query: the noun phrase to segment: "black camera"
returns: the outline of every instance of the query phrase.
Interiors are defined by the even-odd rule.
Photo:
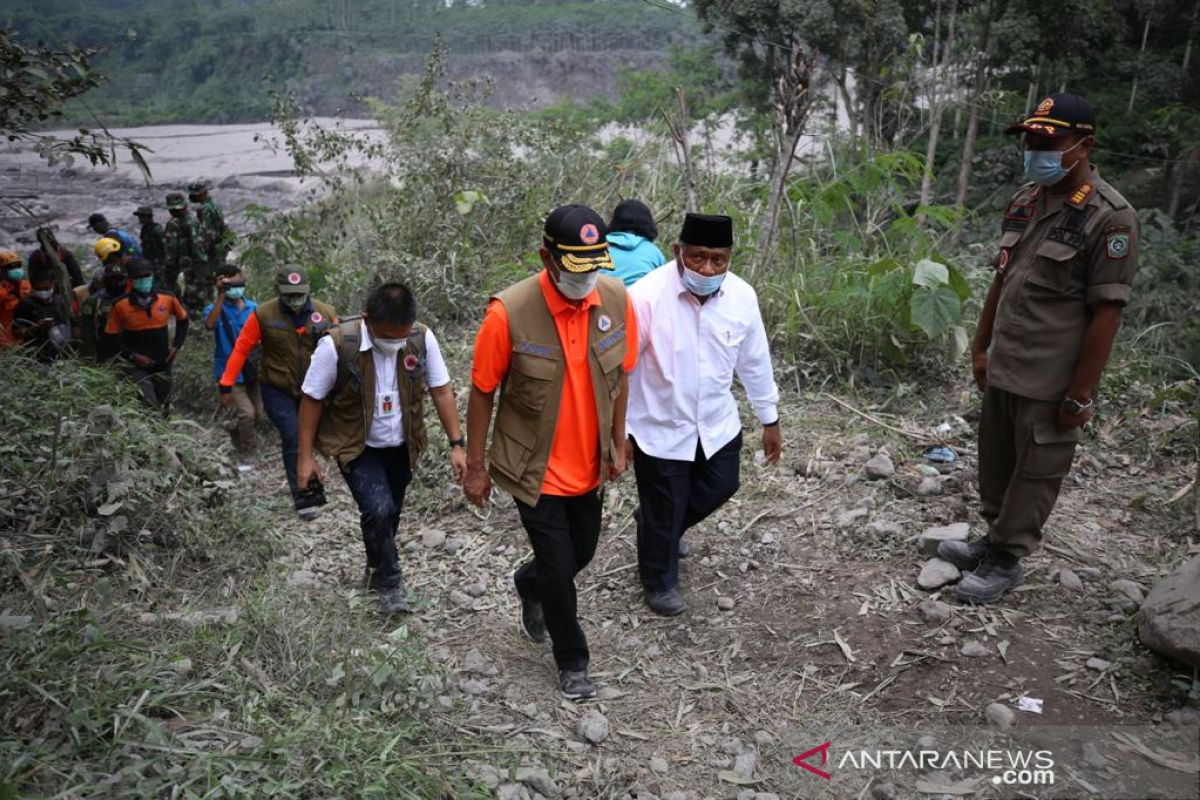
[[[295,503],[295,509],[299,511],[304,509],[322,506],[327,503],[324,487],[320,480],[314,476],[311,478],[307,487],[300,490]]]

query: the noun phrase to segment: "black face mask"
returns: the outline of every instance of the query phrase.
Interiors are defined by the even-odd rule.
[[[113,296],[125,293],[125,278],[118,278],[116,279],[106,279],[103,284],[105,290],[108,295]]]

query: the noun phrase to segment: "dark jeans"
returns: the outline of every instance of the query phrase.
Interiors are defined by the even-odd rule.
[[[585,670],[590,662],[586,637],[578,621],[575,577],[593,558],[599,538],[601,518],[601,498],[598,489],[582,495],[567,497],[542,494],[536,506],[530,506],[519,500],[515,501],[533,549],[533,558],[517,569],[514,578],[521,597],[542,603],[547,629],[551,638],[555,660],[559,670]]]
[[[368,568],[371,572],[370,585],[377,589],[395,588],[401,584],[401,574],[395,539],[406,490],[412,478],[408,449],[406,444],[385,449],[368,447],[341,471],[360,512],[360,521]]]
[[[297,500],[299,493],[297,483],[298,425],[299,400],[289,393],[263,382],[260,387],[260,391],[263,407],[268,417],[278,432],[280,437],[283,464],[293,501]]]
[[[645,590],[658,593],[674,588],[678,581],[679,541],[685,532],[708,516],[732,497],[739,487],[741,432],[707,459],[699,443],[693,461],[685,461],[656,458],[643,452],[634,440],[634,467],[640,506],[636,516],[639,575]]]
[[[142,398],[148,405],[161,411],[164,418],[168,415],[173,382],[172,369],[153,369],[149,370],[134,366],[132,370],[132,376]]]

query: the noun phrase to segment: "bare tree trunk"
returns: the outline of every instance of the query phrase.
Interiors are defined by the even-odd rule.
[[[1170,176],[1170,196],[1167,211],[1168,216],[1175,220],[1178,214],[1186,177],[1195,167],[1200,166],[1200,149],[1192,149],[1181,152],[1178,161],[1172,165]]]
[[[1151,0],[1143,30],[1143,34],[1139,52],[1138,60],[1134,78],[1131,88],[1130,96],[1128,104],[1127,113],[1132,113],[1134,106],[1137,92],[1140,73],[1148,40],[1148,34],[1150,26],[1151,17],[1155,2]]]
[[[1034,106],[1044,61],[1044,56],[1039,55],[1039,60],[1031,77],[1027,92],[1027,98],[1025,106],[1027,111],[1031,111]]]
[[[787,177],[791,169],[797,147],[802,136],[811,106],[810,82],[817,55],[815,50],[796,42],[792,47],[786,71],[777,82],[772,103],[772,111],[777,135],[778,151],[772,173],[767,206],[760,227],[756,252],[747,278],[752,280],[756,272],[771,256],[775,242],[779,213],[786,188]]]
[[[860,131],[860,126],[857,117],[857,110],[854,105],[848,91],[847,78],[847,71],[845,65],[842,65],[839,70],[834,76],[847,116],[850,132],[852,136],[858,136]],[[865,129],[861,132],[865,135]]]
[[[926,207],[931,200],[933,173],[944,108],[944,98],[940,85],[942,72],[944,73],[954,45],[957,0],[952,0],[949,16],[947,38],[942,48],[942,62],[940,66],[935,60],[933,67],[931,99],[930,107],[931,117],[925,164],[920,192],[919,204]],[[938,32],[935,27],[935,36],[934,53],[938,50]]]
[[[696,190],[689,138],[690,126],[683,89],[676,87],[679,110],[679,118],[674,118],[663,109],[663,114],[681,170],[688,210],[694,211],[698,208]]]
[[[969,108],[967,126],[962,152],[955,204],[960,207],[964,205],[969,191],[978,131],[979,108],[989,80],[989,63],[992,48],[991,29],[992,16],[998,4],[996,0],[990,0],[985,8],[981,8],[982,13],[978,60],[976,64],[973,88]]]
[[[1200,20],[1200,0],[1194,5],[1189,32],[1182,61],[1182,69],[1186,73],[1189,67],[1193,42],[1196,33],[1198,20]]]

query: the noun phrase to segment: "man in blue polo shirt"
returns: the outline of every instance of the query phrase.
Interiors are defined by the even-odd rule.
[[[219,273],[216,283],[216,300],[205,307],[202,314],[206,328],[214,333],[214,354],[213,359],[214,377],[219,383],[238,336],[247,320],[255,310],[256,303],[245,296],[246,278],[235,265],[225,265]],[[243,473],[252,469],[251,461],[255,450],[255,422],[263,414],[257,378],[257,361],[251,353],[232,390],[235,419],[230,431],[238,456],[238,470]]]

